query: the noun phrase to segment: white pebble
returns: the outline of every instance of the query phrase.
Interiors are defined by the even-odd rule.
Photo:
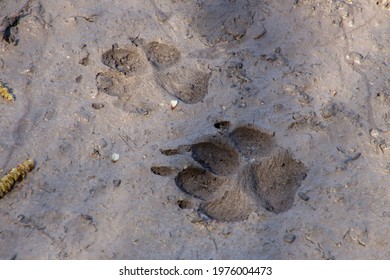
[[[114,162],[118,161],[120,156],[118,155],[120,154],[114,153],[113,153],[111,158],[113,162]]]
[[[172,111],[174,108],[175,110],[175,108],[178,104],[178,100],[171,100],[170,103]]]

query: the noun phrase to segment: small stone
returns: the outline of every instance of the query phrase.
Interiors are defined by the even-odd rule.
[[[217,121],[214,125],[215,128],[223,130],[228,129],[230,125],[230,122],[228,121],[219,121],[218,123]]]
[[[148,110],[144,108],[137,108],[136,111],[138,114],[146,116],[149,114],[149,110]]]
[[[370,135],[375,138],[378,138],[380,136],[380,132],[379,131],[375,129],[371,129],[370,131]]]
[[[99,110],[100,109],[104,107],[104,104],[100,103],[92,103],[92,105],[91,105],[93,109]]]
[[[291,243],[295,241],[296,237],[296,235],[291,233],[287,233],[289,234],[284,235],[283,240],[287,243]]]
[[[347,63],[351,64],[352,65],[360,65],[362,62],[364,58],[362,57],[364,56],[357,52],[349,52],[346,57]]]
[[[308,104],[314,99],[306,93],[302,92],[298,94],[301,96],[298,98],[298,102],[300,102],[302,104]]]
[[[114,153],[113,153],[111,158],[113,162],[117,162],[118,161],[120,156],[118,155],[120,154]]]
[[[178,104],[178,100],[172,100],[170,101],[171,109],[172,110],[176,109],[175,108]]]
[[[246,107],[246,103],[243,101],[241,102],[240,103],[238,107],[241,108],[245,108]]]
[[[285,107],[283,106],[285,105],[278,103],[280,104],[275,104],[273,107],[275,113],[278,113],[283,111]]]
[[[298,193],[299,198],[300,198],[305,201],[307,201],[311,198],[305,194],[301,192]]]
[[[114,179],[113,182],[114,187],[116,187],[116,188],[120,186],[121,182],[121,179]]]
[[[390,217],[390,211],[384,211],[383,213],[383,217]]]
[[[190,200],[184,199],[183,200],[179,200],[176,202],[179,207],[179,208],[184,209],[188,209],[193,208],[193,204]]]

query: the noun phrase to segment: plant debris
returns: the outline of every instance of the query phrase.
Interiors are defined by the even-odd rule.
[[[5,87],[4,84],[0,83],[0,96],[4,98],[6,100],[12,102],[14,101],[14,97],[13,96],[8,90],[9,89]]]
[[[16,168],[12,168],[6,175],[1,178],[0,187],[0,200],[6,194],[11,191],[16,182],[21,181],[26,177],[27,173],[33,170],[35,166],[35,164],[34,160],[30,159],[17,166]]]

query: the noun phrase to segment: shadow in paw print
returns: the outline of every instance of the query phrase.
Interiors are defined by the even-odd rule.
[[[174,168],[166,166],[153,166],[151,169],[152,173],[157,174],[155,175],[166,176],[173,176],[175,175],[177,170]]]
[[[99,73],[97,76],[97,83],[98,91],[119,97],[119,104],[126,110],[133,107],[129,101],[137,103],[141,103],[140,106],[136,104],[135,107],[143,107],[145,102],[134,99],[143,97],[155,102],[155,97],[149,96],[157,89],[141,88],[152,83],[161,87],[170,94],[184,102],[190,104],[194,104],[202,101],[208,92],[208,85],[211,75],[211,71],[204,71],[192,66],[177,65],[181,58],[181,52],[173,45],[153,41],[141,47],[129,46],[120,49],[117,44],[113,45],[112,49],[108,50],[102,54],[102,63],[108,67],[112,68],[112,72]],[[155,72],[153,81],[147,81],[140,77],[150,68],[150,64],[154,66]],[[134,78],[138,78],[138,80],[130,80]],[[134,93],[129,93],[132,91],[138,91]]]
[[[240,189],[234,189],[225,192],[222,198],[207,202],[201,204],[199,209],[205,214],[211,218],[221,221],[234,221],[245,220],[253,210],[253,206],[254,204],[251,198],[247,193]]]
[[[110,67],[124,74],[124,75],[129,76],[140,74],[144,70],[146,63],[146,59],[143,54],[135,47],[119,48],[115,43],[112,48],[104,53],[103,53],[102,57],[102,61],[105,65]]]
[[[187,193],[203,200],[208,200],[214,197],[216,193],[226,183],[227,179],[216,176],[205,170],[200,168],[194,167],[189,167],[179,172],[175,178],[175,182],[178,187],[183,191]]]
[[[210,72],[204,72],[193,68],[189,68],[183,66],[170,68],[166,71],[162,71],[157,73],[157,79],[160,84],[165,90],[171,94],[184,102],[189,104],[193,104],[201,102],[208,93],[208,85],[211,74]]]
[[[279,150],[271,156],[260,162],[256,162],[244,169],[242,178],[243,182],[242,184],[254,191],[261,205],[267,210],[275,213],[279,213],[287,211],[293,206],[295,194],[301,182],[306,176],[306,169],[303,164],[295,160],[289,152],[285,150]]]
[[[171,66],[175,64],[180,60],[181,54],[177,48],[175,46],[157,42],[155,41],[148,43],[145,47],[145,52],[148,59],[154,66],[160,69]]]
[[[241,189],[237,188],[235,180],[228,177],[215,175],[201,168],[195,167],[189,167],[180,172],[176,177],[175,180],[176,185],[183,191],[188,194],[198,198],[204,201],[199,205],[199,210],[211,218],[222,221],[234,221],[246,219],[252,210],[254,203],[250,196]]]
[[[211,140],[208,142],[204,142],[193,144],[191,147],[192,154],[192,158],[200,164],[204,168],[210,171],[215,174],[220,175],[228,175],[235,171],[239,167],[240,163],[240,159],[239,155],[235,149],[227,144],[215,140]]]
[[[191,67],[182,66],[174,66],[181,60],[181,53],[175,46],[153,41],[153,42],[146,44],[144,48],[146,55],[148,59],[156,69],[156,77],[160,85],[168,92],[172,95],[189,104],[194,104],[202,101],[208,92],[208,83],[211,76],[211,73],[204,72]]]
[[[274,140],[273,135],[250,126],[242,126],[235,129],[231,132],[230,137],[235,146],[242,155],[248,158],[261,157],[267,156],[271,153],[272,149],[276,147],[276,144]]]
[[[110,71],[98,73],[96,78],[98,93],[103,93],[112,96],[118,97],[118,100],[113,104],[117,107],[127,112],[146,115],[155,109],[157,105],[154,103],[155,97],[152,95],[153,89],[150,84],[144,82],[141,76],[127,77],[113,70],[108,70]]]
[[[236,128],[223,136],[209,137],[205,140],[191,145],[183,145],[176,149],[162,150],[163,155],[191,154],[192,159],[202,167],[191,166],[179,172],[175,178],[175,183],[180,190],[202,201],[198,205],[198,210],[210,217],[222,221],[234,221],[246,219],[252,211],[260,207],[277,214],[289,210],[293,205],[295,194],[301,182],[306,176],[306,169],[303,164],[295,160],[289,151],[278,147],[272,135],[251,125],[244,125]],[[154,174],[171,177],[172,173],[166,174],[157,171],[173,168],[153,166],[151,169]],[[224,129],[230,129],[227,124]],[[175,151],[169,153],[165,151]]]

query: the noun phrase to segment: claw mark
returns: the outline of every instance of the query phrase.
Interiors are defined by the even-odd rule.
[[[27,173],[33,170],[35,166],[35,164],[34,160],[30,159],[21,164],[16,168],[11,169],[8,174],[7,174],[1,178],[0,187],[0,199],[7,193],[12,190],[13,187],[17,181],[22,180],[26,177]]]

